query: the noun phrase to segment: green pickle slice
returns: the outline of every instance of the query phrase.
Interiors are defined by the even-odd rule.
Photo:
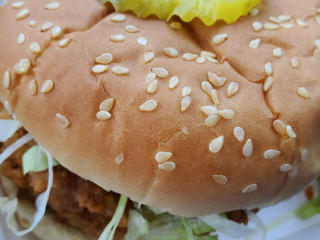
[[[223,20],[227,23],[233,23],[240,17],[245,15],[262,0],[101,0],[102,3],[110,2],[118,12],[132,11],[140,18],[145,18],[151,15],[155,15],[160,19],[169,21],[173,15],[178,16],[185,22],[189,22],[198,17],[204,24],[209,26],[214,24],[218,20]]]

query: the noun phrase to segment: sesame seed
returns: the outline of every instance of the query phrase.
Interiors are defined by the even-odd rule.
[[[279,15],[278,18],[281,22],[285,22],[290,20],[291,18],[291,16],[287,15]]]
[[[117,75],[125,75],[129,73],[130,71],[129,69],[121,66],[115,66],[113,67],[112,68],[112,72]]]
[[[139,109],[142,111],[153,111],[157,106],[157,101],[153,100],[149,100],[147,101],[140,106]]]
[[[63,115],[59,113],[57,113],[56,116],[56,118],[58,122],[63,128],[67,128],[70,124],[70,121]]]
[[[213,178],[218,184],[223,185],[227,183],[228,182],[228,178],[223,175],[213,175]]]
[[[29,59],[21,59],[18,64],[18,65],[15,66],[15,71],[19,74],[24,74],[28,73],[29,70],[31,66],[31,63]]]
[[[210,57],[205,58],[210,62],[214,63],[218,63],[218,60],[215,59]]]
[[[264,153],[264,158],[269,160],[272,159],[273,159],[277,157],[281,154],[281,152],[277,150],[269,149],[270,150],[266,150]]]
[[[315,16],[315,21],[318,22],[316,23],[320,25],[320,18],[317,16]]]
[[[221,150],[224,140],[224,136],[220,136],[216,138],[211,141],[209,145],[209,151],[213,153],[217,153]]]
[[[171,162],[166,162],[161,164],[160,165],[159,163],[158,168],[162,170],[169,171],[174,170],[176,167],[175,163]]]
[[[54,85],[53,81],[51,80],[47,80],[42,84],[40,92],[44,94],[50,92],[52,89]]]
[[[151,83],[152,81],[156,79],[156,75],[153,73],[148,73],[146,79],[146,83],[147,85]]]
[[[169,81],[169,89],[171,89],[171,90],[175,88],[179,83],[180,80],[179,79],[177,76],[173,76]]]
[[[46,4],[44,8],[48,10],[56,10],[60,8],[61,6],[59,2],[51,2],[53,3]]]
[[[183,53],[183,60],[188,61],[193,61],[197,59],[198,55],[196,54],[189,53],[185,53],[184,55]]]
[[[250,12],[250,16],[253,17],[258,15],[259,14],[259,10],[257,8],[253,8]]]
[[[288,176],[291,177],[295,177],[297,175],[298,171],[297,167],[293,166],[292,165],[292,169],[288,172]]]
[[[49,30],[54,26],[53,23],[49,22],[48,22],[44,24],[43,24],[41,28],[41,32],[45,32]]]
[[[190,95],[192,91],[191,87],[184,87],[182,91],[182,97],[184,97]]]
[[[284,122],[278,119],[276,120],[274,120],[273,123],[273,127],[277,132],[283,136],[287,135],[286,134],[286,128]]]
[[[205,107],[201,107],[201,111],[208,116],[214,115],[218,114],[218,111],[216,107],[212,106],[203,106]]]
[[[216,125],[220,119],[221,117],[218,115],[211,115],[207,117],[205,121],[205,125],[209,127],[212,127]]]
[[[242,190],[242,193],[249,193],[257,190],[258,188],[257,184],[253,184],[249,185]]]
[[[235,127],[233,131],[234,135],[239,142],[242,142],[244,139],[244,130],[240,127]]]
[[[114,15],[111,19],[112,22],[121,23],[119,22],[124,22],[126,20],[126,16],[123,14],[118,14]]]
[[[282,49],[280,47],[276,47],[278,48],[273,49],[272,54],[274,57],[278,58],[282,56]]]
[[[157,77],[164,78],[168,76],[168,71],[164,68],[159,67],[155,67],[154,69],[153,67],[151,71],[156,74]]]
[[[219,87],[224,85],[227,79],[226,77],[220,77],[215,74],[211,72],[208,72],[207,75],[209,80],[214,86]]]
[[[296,58],[291,58],[291,64],[292,68],[298,68],[300,64],[299,60]]]
[[[96,118],[101,121],[103,121],[107,120],[111,118],[111,114],[107,111],[100,111],[96,114]]]
[[[177,30],[181,29],[181,24],[182,23],[178,22],[175,21],[171,23],[170,26],[172,29]]]
[[[315,40],[315,44],[318,49],[320,49],[320,38],[319,38]]]
[[[29,47],[30,51],[33,53],[38,54],[42,52],[42,49],[39,43],[35,42],[32,42]]]
[[[11,7],[15,9],[23,7],[25,3],[22,1],[17,1],[19,2],[15,2],[11,4]]]
[[[37,23],[35,20],[30,20],[29,23],[30,28],[31,27],[35,27]]]
[[[201,88],[207,95],[211,96],[211,93],[213,89],[212,85],[207,81],[203,81],[202,83],[201,81]]]
[[[246,157],[250,157],[252,155],[253,151],[253,147],[252,140],[250,139],[248,139],[245,144],[242,150],[243,155]]]
[[[183,133],[183,134],[188,135],[190,134],[188,127],[182,127],[181,130]]]
[[[270,16],[269,19],[270,21],[275,23],[280,24],[282,22],[278,17]]]
[[[227,92],[227,97],[229,98],[237,93],[239,89],[239,85],[237,83],[233,82],[232,82],[228,85]]]
[[[305,28],[309,25],[304,21],[300,19],[296,19],[296,22],[298,26]]]
[[[20,45],[24,43],[26,38],[24,34],[22,33],[21,32],[18,36],[17,41],[19,45],[20,43]]]
[[[220,103],[217,90],[216,89],[212,89],[211,96],[212,100],[214,104],[215,105],[219,105]]]
[[[216,54],[213,53],[208,51],[201,51],[200,55],[203,57],[208,58],[216,58]]]
[[[4,106],[8,113],[10,113],[12,116],[13,112],[12,107],[9,101],[5,101],[4,104]]]
[[[115,100],[114,98],[111,98],[107,99],[102,102],[101,103],[99,107],[100,112],[101,111],[105,111],[109,112],[113,107]]]
[[[178,57],[178,52],[175,48],[169,47],[168,48],[164,48],[164,50],[163,50],[166,55],[170,57],[174,58]]]
[[[257,21],[254,21],[252,25],[252,28],[255,29],[253,30],[257,32],[261,30],[262,30],[263,26],[261,22]]]
[[[269,75],[273,74],[273,71],[272,66],[270,62],[267,62],[264,67],[265,72]]]
[[[260,43],[261,40],[259,38],[255,39],[251,41],[250,40],[249,47],[253,49],[257,49],[259,47]]]
[[[70,38],[66,38],[61,40],[60,40],[58,44],[59,47],[63,48],[68,46],[71,41],[71,39]]]
[[[271,86],[272,86],[274,81],[273,77],[269,76],[269,78],[268,76],[264,82],[263,87],[263,91],[266,92],[270,90]]]
[[[172,153],[170,152],[157,152],[156,156],[155,154],[155,159],[158,163],[162,163],[166,162],[172,157]]]
[[[117,35],[113,35],[110,37],[110,41],[117,42],[121,42],[125,41],[125,36],[121,34],[115,34]]]
[[[292,165],[288,164],[285,164],[281,166],[280,169],[281,172],[288,172],[292,169]]]
[[[201,64],[205,62],[206,58],[201,56],[202,57],[198,57],[196,60],[197,63]]]
[[[277,24],[268,22],[263,25],[263,26],[265,30],[276,30],[280,28],[281,27]]]
[[[158,88],[158,80],[154,80],[148,84],[146,89],[147,93],[151,93],[152,94],[156,92]]]
[[[142,46],[147,46],[148,44],[148,40],[147,39],[143,37],[139,37],[137,40],[137,43]]]
[[[51,31],[51,38],[55,39],[53,38],[58,38],[62,33],[62,27],[58,26],[54,26]]]
[[[103,65],[97,64],[99,65],[95,65],[92,69],[93,72],[96,73],[103,73],[109,70],[109,67],[105,65]]]
[[[16,16],[16,20],[21,20],[29,16],[30,13],[28,9],[24,9],[20,11]]]
[[[301,149],[301,161],[306,162],[309,158],[309,151],[306,149]]]
[[[119,165],[124,161],[124,155],[125,154],[121,153],[120,154],[116,156],[115,161],[116,164]]]
[[[139,32],[139,30],[136,26],[132,25],[127,25],[126,24],[125,29],[128,33],[135,33]]]
[[[286,131],[287,135],[291,138],[296,138],[296,133],[295,133],[290,125],[287,125],[286,127]]]
[[[218,113],[219,115],[225,119],[231,120],[232,118],[233,120],[234,115],[234,111],[229,109],[224,109],[226,110],[220,110]]]
[[[30,83],[29,84],[29,92],[31,95],[35,95],[37,91],[37,84],[35,79],[32,79]]]
[[[281,28],[288,29],[292,28],[294,25],[291,23],[281,23],[280,26]]]
[[[304,98],[310,99],[311,97],[311,96],[308,90],[304,87],[299,87],[297,91],[300,96]]]
[[[181,101],[181,112],[184,112],[190,107],[191,103],[191,97],[187,96],[185,98],[184,96],[182,100]]]
[[[11,73],[9,71],[5,71],[4,73],[3,80],[3,85],[5,89],[9,89],[9,88],[11,84]]]
[[[154,59],[155,55],[153,52],[148,52],[144,54],[144,61],[145,63],[149,63],[150,62]]]
[[[212,40],[214,44],[220,44],[224,42],[228,37],[228,34],[224,33],[223,34],[219,34],[214,36]]]

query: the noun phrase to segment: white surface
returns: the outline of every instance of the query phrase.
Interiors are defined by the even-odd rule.
[[[303,191],[301,193],[288,200],[282,202],[274,206],[261,209],[258,213],[258,217],[262,220],[265,225],[267,229],[267,236],[266,240],[320,240],[320,216],[319,214],[309,220],[302,220],[296,217],[294,213],[298,206],[299,206],[306,201],[306,198]],[[224,235],[220,234],[219,240],[234,240],[234,239]]]

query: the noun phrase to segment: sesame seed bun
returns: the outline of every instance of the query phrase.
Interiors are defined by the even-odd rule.
[[[120,15],[113,13],[111,7],[92,0],[63,2],[57,10],[47,10],[43,6],[50,1],[34,0],[26,2],[24,7],[18,10],[11,7],[12,0],[0,11],[0,32],[4,35],[0,40],[1,55],[0,76],[7,76],[0,88],[0,98],[12,111],[37,141],[53,154],[60,163],[74,173],[97,184],[105,189],[126,195],[132,200],[175,214],[186,216],[196,216],[232,210],[267,206],[287,198],[299,191],[320,173],[320,54],[319,25],[317,15],[316,0],[301,2],[269,0],[258,6],[259,15],[242,17],[237,23],[230,25],[220,22],[208,28],[196,20],[188,24],[172,24],[152,18],[141,20],[130,14]],[[29,15],[17,21],[15,16],[24,8],[29,9]],[[41,31],[47,22],[52,22],[55,27],[47,31]],[[20,32],[26,36],[25,41],[16,42]],[[30,27],[30,20],[36,21],[36,26]]]

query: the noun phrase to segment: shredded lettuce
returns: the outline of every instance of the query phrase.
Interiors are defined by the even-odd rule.
[[[316,214],[320,214],[320,192],[316,197],[306,202],[301,206],[297,209],[296,214],[301,218],[305,219],[309,219],[316,215]],[[318,183],[318,184],[320,188],[320,177],[317,179]]]
[[[130,210],[129,215],[128,227],[128,231],[124,239],[127,240],[136,240],[140,238],[142,236],[148,234],[149,229],[149,225],[148,222],[138,211],[134,210]]]
[[[197,218],[188,218],[175,216],[168,213],[156,213],[150,208],[146,206],[141,207],[136,210],[138,211],[132,210],[135,213],[129,215],[129,219],[128,232],[125,237],[125,240],[217,240],[217,236],[210,235],[210,233],[214,233],[215,229],[209,226],[201,221]]]
[[[35,145],[26,152],[24,153],[23,158],[23,174],[25,175],[29,172],[40,172],[45,170],[48,169],[48,161],[47,156],[45,152],[40,145]],[[59,164],[53,157],[53,166],[55,166]]]
[[[188,240],[194,240],[194,237],[192,229],[188,221],[185,217],[182,217],[181,220],[184,227],[186,231],[187,239]]]
[[[257,221],[251,225],[245,225],[239,224],[224,217],[218,214],[211,214],[213,215],[209,215],[200,217],[198,218],[210,226],[227,235],[234,238],[244,238],[244,237],[249,240],[264,240],[265,238],[265,229],[261,227],[260,222]]]
[[[5,142],[15,134],[17,130],[21,128],[22,125],[21,125],[19,121],[10,119],[0,119],[0,142]]]
[[[4,152],[0,154],[0,165],[9,157],[18,149],[33,139],[31,135],[30,134],[26,134],[8,147],[6,148]]]
[[[31,224],[30,227],[22,231],[18,230],[18,224],[15,218],[15,213],[18,208],[18,202],[17,198],[10,199],[6,197],[0,199],[0,208],[2,212],[6,213],[6,222],[9,228],[18,236],[22,236],[27,234],[34,230],[43,217],[45,213],[46,207],[49,197],[53,182],[53,157],[45,150],[47,156],[48,166],[48,182],[47,189],[41,194],[37,197],[36,202],[36,211]]]
[[[113,217],[100,236],[98,240],[113,240],[113,239],[115,232],[116,229],[122,217],[127,204],[128,198],[123,195],[120,196],[122,197],[120,197],[116,211]]]

